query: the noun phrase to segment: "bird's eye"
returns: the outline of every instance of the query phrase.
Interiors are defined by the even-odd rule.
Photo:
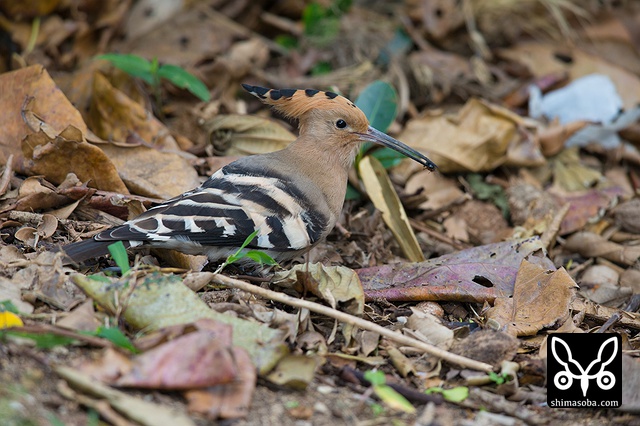
[[[346,121],[342,119],[338,119],[340,120],[337,120],[336,124],[335,124],[337,128],[342,129],[346,127],[347,125]]]

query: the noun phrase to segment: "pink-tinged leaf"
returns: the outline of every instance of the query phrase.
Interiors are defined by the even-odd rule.
[[[132,368],[129,372],[118,379],[115,384],[120,386],[174,390],[200,388],[231,382],[238,375],[238,368],[233,349],[230,343],[232,331],[230,325],[212,323],[210,327],[202,327],[203,321],[199,321],[197,331],[175,338],[148,351],[134,359]]]
[[[357,271],[363,286],[367,300],[382,299],[393,301],[417,301],[430,300],[472,302],[481,303],[486,301],[491,302],[497,297],[512,296],[516,276],[523,259],[551,270],[555,270],[553,263],[546,257],[541,257],[533,254],[543,249],[538,237],[526,239],[497,243],[472,248],[418,263],[406,263],[361,269]]]
[[[192,390],[185,393],[188,404],[189,411],[202,414],[211,419],[219,418],[241,418],[247,415],[255,388],[257,379],[257,372],[251,363],[251,359],[245,350],[241,348],[234,348],[233,351],[234,358],[237,366],[238,374],[233,382],[210,387],[205,389]]]
[[[560,235],[565,235],[582,229],[588,223],[598,219],[608,210],[617,204],[618,199],[624,195],[624,191],[621,187],[616,186],[602,189],[592,189],[582,192],[565,194],[551,193],[560,205],[566,203],[570,203],[570,208],[562,222],[560,231]]]

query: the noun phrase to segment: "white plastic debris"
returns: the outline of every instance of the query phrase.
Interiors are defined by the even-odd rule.
[[[617,146],[621,143],[617,133],[640,118],[640,108],[636,107],[623,113],[623,102],[618,93],[614,84],[607,75],[593,74],[581,78],[562,88],[543,95],[538,87],[532,85],[530,92],[529,111],[532,118],[539,118],[543,116],[550,120],[557,119],[562,124],[578,121],[589,121],[594,123],[585,127],[568,139],[566,146],[583,146],[589,143],[595,142],[606,148],[612,148]]]

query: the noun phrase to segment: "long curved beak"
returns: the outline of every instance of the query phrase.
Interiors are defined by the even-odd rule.
[[[369,125],[367,132],[368,133],[360,134],[362,140],[379,144],[394,150],[421,164],[430,171],[434,171],[437,167],[431,160],[416,150],[382,132],[381,132],[370,126]]]

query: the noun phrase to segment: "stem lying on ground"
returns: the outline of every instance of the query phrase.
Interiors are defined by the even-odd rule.
[[[374,332],[398,343],[419,349],[426,353],[437,357],[452,364],[465,368],[487,372],[493,371],[493,366],[489,364],[451,353],[435,346],[404,335],[398,332],[388,329],[366,320],[317,303],[296,298],[277,292],[259,287],[252,284],[222,275],[216,273],[212,280],[217,284],[242,290],[253,294],[298,308],[305,308],[313,312],[327,316],[362,329]]]

